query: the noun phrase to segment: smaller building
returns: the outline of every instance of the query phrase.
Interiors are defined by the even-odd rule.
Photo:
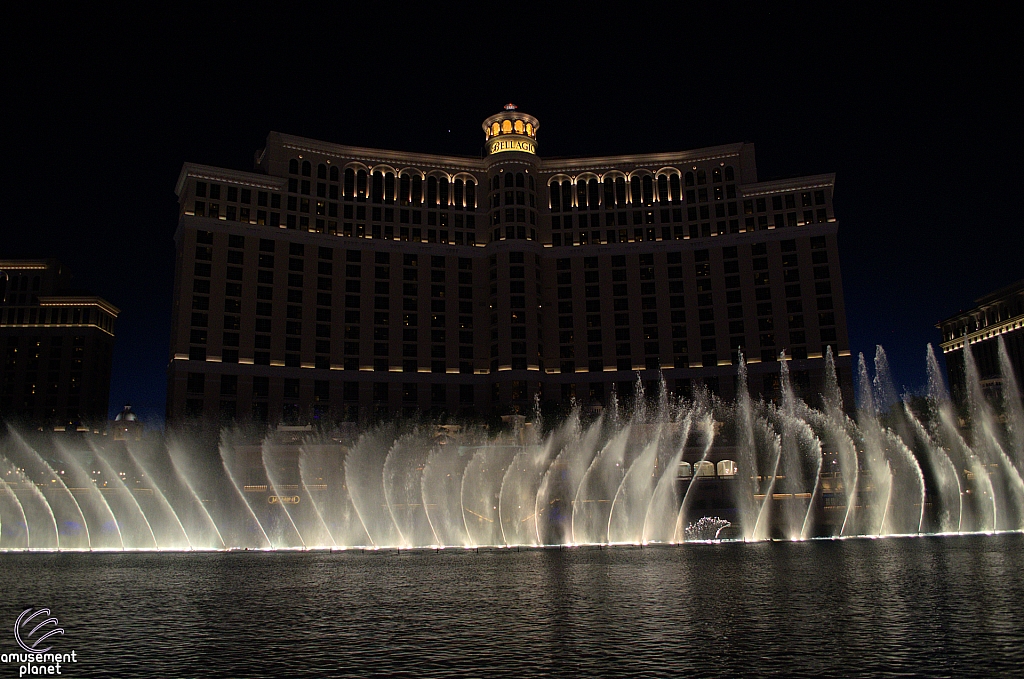
[[[1024,278],[1010,285],[977,299],[975,307],[942,321],[936,326],[942,333],[941,347],[946,360],[950,388],[954,400],[962,401],[966,394],[964,351],[965,347],[970,347],[977,366],[983,389],[990,394],[1002,393],[1003,381],[999,358],[998,339],[1003,338],[1019,390],[1024,390]]]
[[[136,441],[141,440],[145,427],[132,410],[131,404],[126,404],[122,410],[115,416],[114,421],[110,423],[108,429],[114,441]]]
[[[55,259],[40,260],[0,260],[0,411],[0,420],[41,428],[60,430],[106,427],[115,321],[120,311],[103,298],[70,288],[71,272]]]

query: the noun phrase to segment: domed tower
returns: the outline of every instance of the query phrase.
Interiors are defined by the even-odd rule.
[[[539,264],[541,245],[538,234],[537,133],[540,122],[510,103],[498,114],[488,117],[482,125],[486,137],[487,187],[489,269],[491,323],[490,370],[493,377],[492,403],[510,403],[513,411],[529,412],[535,392],[540,388],[541,350],[537,329],[540,299],[539,282]]]

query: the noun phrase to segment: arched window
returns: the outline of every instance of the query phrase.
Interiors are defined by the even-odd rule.
[[[592,209],[597,209],[600,204],[600,194],[599,183],[596,178],[592,178],[588,181],[589,197],[589,207]]]
[[[386,203],[394,203],[395,199],[395,175],[389,172],[384,175],[384,198]]]
[[[504,184],[506,188],[512,188],[514,185],[514,181],[515,181],[513,173],[507,173],[505,176],[505,180]]]
[[[501,129],[502,133],[512,133],[512,123],[508,120],[504,120],[501,125]]]
[[[335,165],[330,167],[330,181],[335,182],[339,181],[339,168]]]
[[[500,125],[498,122],[494,122],[491,127],[491,135],[493,136],[499,134],[500,130]]]
[[[635,176],[630,181],[631,202],[634,204],[641,204],[641,181],[639,177]]]
[[[729,165],[724,168],[725,181],[734,181],[735,179],[734,170],[733,166]]]
[[[516,187],[521,188],[525,188],[525,175],[521,172],[516,174]]]
[[[383,176],[381,172],[378,171],[373,173],[372,177],[371,194],[371,201],[375,203],[381,203],[383,196]]]
[[[514,124],[514,129],[517,134],[523,134],[525,130],[525,126],[521,120],[517,120]]]
[[[549,185],[549,193],[551,210],[558,213],[561,209],[560,190],[560,182],[554,182]]]
[[[434,207],[437,205],[437,178],[430,176],[427,180],[427,190],[426,201],[429,207]]]
[[[609,210],[615,206],[614,183],[614,179],[607,177],[604,180],[604,207]]]
[[[685,186],[694,186],[694,176],[693,172],[689,171],[685,175]]]
[[[317,178],[327,180],[327,168],[325,164],[321,163],[318,165]]]
[[[672,195],[672,200],[673,204],[679,204],[681,201],[681,193],[680,180],[678,175],[672,175],[669,182]]]
[[[624,177],[619,177],[615,179],[616,195],[616,202],[617,206],[621,207],[626,205],[626,182]]]
[[[697,172],[697,184],[700,185],[706,184],[706,171],[700,168]]]
[[[423,179],[419,176],[414,176],[412,180],[412,196],[411,201],[413,205],[421,205],[423,201]]]
[[[302,170],[301,174],[308,177],[311,176],[311,163],[307,160],[302,161]]]
[[[527,122],[526,127],[526,134],[532,137],[534,133],[532,123]]]
[[[577,204],[580,209],[584,209],[587,207],[587,203],[586,180],[582,181],[578,181],[576,186],[577,190]]]
[[[367,191],[367,172],[364,170],[358,170],[356,177],[356,193],[357,197],[366,199]]]
[[[668,179],[666,175],[660,175],[658,178],[658,199],[660,203],[668,203],[670,200],[668,184]]]
[[[439,191],[438,202],[441,207],[447,207],[449,204],[449,181],[446,176],[439,179]]]
[[[453,187],[453,202],[456,209],[462,209],[464,206],[464,181],[461,179],[455,179]]]
[[[470,180],[466,182],[466,206],[468,210],[476,210],[476,183]]]
[[[355,192],[355,173],[353,169],[349,168],[345,169],[344,188],[344,196],[350,198],[354,196]]]
[[[642,178],[643,198],[643,202],[650,205],[653,201],[653,181],[651,176],[647,175]]]
[[[411,184],[409,175],[401,175],[399,179],[399,203],[402,205],[409,205],[410,187]]]
[[[293,158],[289,162],[289,173],[294,174],[298,174],[299,168],[298,159]]]
[[[562,199],[563,209],[567,211],[572,210],[572,186],[570,181],[567,180],[562,182]]]
[[[722,182],[722,173],[721,169],[716,167],[712,172],[712,178],[713,182],[718,183]]]

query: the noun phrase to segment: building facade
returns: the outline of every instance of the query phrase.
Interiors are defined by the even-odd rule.
[[[91,429],[106,425],[115,324],[119,310],[103,298],[70,289],[70,272],[55,259],[41,260],[0,260],[0,346],[4,352],[0,373],[0,419],[38,427],[60,429]]]
[[[485,153],[481,158],[431,155],[351,147],[271,132],[250,173],[185,163],[178,180],[179,216],[168,395],[169,423],[191,418],[295,422],[360,419],[397,413],[503,414],[529,411],[533,402],[605,405],[614,390],[622,397],[641,379],[653,383],[663,375],[669,389],[688,396],[699,383],[727,398],[734,394],[738,349],[748,360],[752,392],[771,395],[779,388],[779,353],[786,352],[794,382],[809,397],[821,390],[826,347],[832,347],[844,386],[849,384],[849,353],[832,200],[833,174],[759,183],[752,145],[742,143],[677,153],[561,159],[538,156],[538,120],[511,107],[484,121]]]
[[[942,333],[941,347],[945,358],[952,397],[961,403],[966,397],[964,350],[969,346],[976,363],[983,390],[997,395],[1003,387],[1003,378],[1000,365],[998,344],[1000,337],[1004,341],[1018,387],[1024,390],[1024,279],[975,300],[976,307],[940,322],[936,326]]]

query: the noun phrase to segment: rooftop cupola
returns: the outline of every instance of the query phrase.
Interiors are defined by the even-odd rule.
[[[539,121],[534,117],[519,111],[516,105],[509,102],[501,113],[488,117],[483,123],[487,147],[487,156],[505,152],[518,152],[532,154],[536,154],[537,138],[537,131],[539,127]]]

